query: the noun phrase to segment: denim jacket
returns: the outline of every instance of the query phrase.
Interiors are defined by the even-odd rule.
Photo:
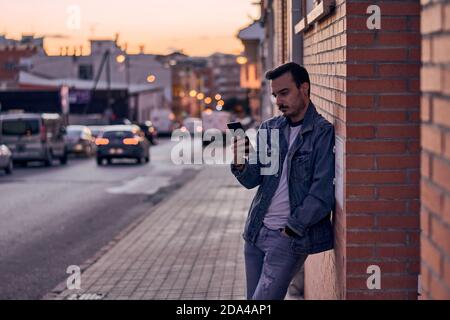
[[[242,185],[249,189],[259,186],[250,208],[244,229],[243,238],[250,243],[255,243],[260,230],[263,225],[263,220],[281,177],[282,163],[287,155],[287,173],[289,189],[290,213],[287,226],[297,234],[292,237],[291,247],[296,253],[311,254],[333,249],[333,230],[330,217],[335,205],[334,180],[335,167],[334,146],[335,138],[333,125],[320,115],[312,103],[310,103],[306,112],[301,130],[291,148],[288,147],[288,134],[289,126],[286,117],[280,116],[272,118],[262,123],[259,129],[266,129],[268,133],[266,150],[271,153],[270,137],[272,129],[279,129],[279,151],[273,150],[279,153],[279,160],[278,172],[272,175],[261,175],[261,170],[265,165],[260,161],[247,161],[244,168],[241,172],[232,163],[231,171]],[[259,138],[256,151],[260,148]]]

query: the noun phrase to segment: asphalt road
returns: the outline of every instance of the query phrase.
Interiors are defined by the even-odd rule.
[[[97,167],[94,158],[86,159],[70,159],[66,166],[60,166],[56,161],[53,167],[48,168],[33,164],[25,168],[16,168],[12,176],[0,175],[0,299],[39,299],[68,277],[67,267],[71,265],[81,265],[93,256],[122,231],[144,216],[150,214],[152,206],[161,201],[195,174],[195,166],[174,166],[170,160],[170,151],[175,142],[166,140],[151,148],[151,163],[142,165],[124,161],[107,166]]]

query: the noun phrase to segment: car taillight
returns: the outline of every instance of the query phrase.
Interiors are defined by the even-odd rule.
[[[133,138],[129,138],[123,139],[123,143],[126,145],[135,145],[139,144],[140,139],[135,137]]]
[[[102,145],[107,145],[109,144],[109,140],[105,138],[97,138],[96,140],[95,138],[95,143],[97,146]]]
[[[47,140],[47,135],[46,128],[45,126],[41,126],[40,129],[40,136],[41,142],[46,142]]]

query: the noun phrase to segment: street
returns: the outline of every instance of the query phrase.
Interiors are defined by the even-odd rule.
[[[196,170],[188,166],[174,166],[170,160],[170,151],[174,143],[166,139],[151,148],[151,162],[145,166],[124,160],[107,166],[97,166],[95,159],[71,158],[66,166],[60,166],[57,162],[50,168],[32,164],[27,167],[16,167],[13,176],[0,175],[0,299],[38,299],[69,276],[66,272],[68,265],[81,265],[95,254],[135,221],[150,214],[152,206],[166,197],[177,188],[194,176]]]

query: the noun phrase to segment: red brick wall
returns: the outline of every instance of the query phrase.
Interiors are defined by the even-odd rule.
[[[311,99],[318,109],[329,121],[335,125],[336,135],[344,141],[346,135],[345,120],[345,103],[346,98],[345,87],[346,65],[345,66],[346,43],[345,26],[346,22],[344,1],[337,1],[337,8],[333,14],[319,23],[317,27],[311,29],[304,33],[304,65],[310,74],[312,84],[311,91]],[[345,220],[344,205],[338,203],[334,217],[335,229],[335,250],[320,254],[309,256],[305,265],[305,299],[345,299],[345,259],[346,253],[345,238]],[[338,184],[344,186],[345,177],[343,174]],[[345,172],[345,162],[342,167],[341,172]],[[346,146],[342,145],[341,151],[344,152]]]
[[[421,299],[450,299],[450,0],[440,1],[422,0],[422,60],[423,64],[421,88],[422,92],[421,110],[422,126],[421,200],[421,226],[422,230],[421,243],[421,282],[422,292]]]
[[[374,1],[353,1],[337,0],[336,11],[305,33],[305,65],[311,74],[312,86],[312,100],[336,127],[337,141],[337,159],[342,158],[343,162],[337,161],[337,186],[341,191],[343,201],[336,197],[339,203],[335,217],[336,249],[332,252],[310,257],[305,267],[305,298],[383,299],[417,299],[417,278],[419,271],[419,196],[420,128],[419,121],[420,87],[420,1]],[[366,12],[368,6],[373,4],[381,6],[381,30],[368,30],[366,24],[369,16]],[[381,267],[381,290],[368,290],[366,283],[368,278],[367,269],[371,264]]]

